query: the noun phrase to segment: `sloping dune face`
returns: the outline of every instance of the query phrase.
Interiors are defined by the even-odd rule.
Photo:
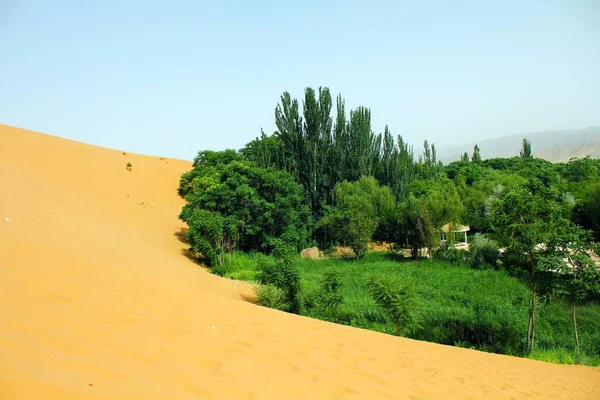
[[[189,162],[123,153],[0,125],[0,399],[473,399],[600,399],[600,370],[588,367],[556,365],[409,340],[298,317],[252,305],[239,297],[249,287],[210,275],[180,254],[185,247],[176,237],[183,227],[177,216],[183,203],[176,192],[180,174],[190,168]],[[131,172],[124,167],[131,162]]]

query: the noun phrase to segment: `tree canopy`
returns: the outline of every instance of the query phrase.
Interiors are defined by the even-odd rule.
[[[524,138],[518,157],[482,159],[479,145],[474,146],[472,155],[463,154],[460,160],[444,166],[437,158],[435,144],[424,140],[422,154],[416,154],[400,135],[394,136],[387,125],[380,134],[374,132],[371,122],[371,110],[361,105],[348,112],[342,95],[333,96],[327,87],[312,88],[307,87],[300,101],[284,91],[275,108],[274,118],[277,130],[270,135],[263,132],[240,150],[200,151],[194,161],[192,170],[182,174],[179,191],[182,196],[194,195],[188,200],[189,208],[181,214],[188,220],[193,213],[190,208],[196,207],[222,216],[202,214],[214,233],[204,237],[211,248],[231,247],[230,241],[241,249],[271,249],[275,240],[307,243],[311,240],[321,244],[330,243],[334,238],[331,232],[336,232],[338,242],[350,243],[350,232],[342,239],[342,232],[330,227],[346,218],[345,228],[353,228],[356,244],[374,239],[392,241],[416,249],[425,246],[432,250],[439,242],[439,228],[446,223],[469,224],[472,233],[492,234],[493,229],[488,210],[490,200],[497,191],[511,192],[512,188],[530,180],[538,181],[543,187],[552,189],[569,207],[565,218],[584,228],[593,230],[596,240],[600,237],[600,224],[597,217],[600,181],[600,161],[588,158],[555,164],[533,156],[531,142]],[[369,194],[351,204],[340,200],[345,193],[352,198],[352,190],[364,190],[365,185],[370,185],[368,189],[391,194],[393,206],[386,215],[371,212],[366,204],[374,198]],[[296,229],[283,226],[266,204],[276,204],[279,211],[280,203],[286,205],[281,209],[300,221]],[[298,205],[297,213],[291,212],[291,204]],[[210,195],[215,199],[198,201]],[[271,199],[273,191],[281,194]],[[276,186],[279,179],[284,187]]]
[[[344,181],[336,185],[334,200],[335,206],[317,223],[317,228],[322,230],[329,243],[334,241],[352,248],[358,258],[363,258],[367,246],[379,224],[389,218],[395,206],[395,200],[389,188],[381,185],[372,177],[363,177],[355,182]]]
[[[269,168],[262,168],[251,162],[245,161],[229,161],[221,164],[198,163],[193,171],[194,178],[187,187],[185,198],[187,203],[183,208],[179,217],[189,225],[187,236],[193,251],[202,253],[208,264],[214,264],[219,260],[218,255],[225,251],[230,251],[235,247],[241,250],[257,250],[270,252],[281,240],[299,249],[308,242],[311,221],[308,208],[304,203],[304,191],[287,172]]]

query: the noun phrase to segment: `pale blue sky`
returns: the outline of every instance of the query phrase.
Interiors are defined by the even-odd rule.
[[[0,0],[0,122],[89,143],[146,154],[192,159],[199,149],[239,148],[259,134],[261,126],[269,134],[274,130],[274,109],[283,90],[301,98],[305,87],[329,86],[334,95],[341,93],[350,109],[362,105],[372,109],[374,130],[379,133],[386,125],[420,149],[424,138],[436,143],[465,142],[521,132],[583,127],[600,124],[600,1],[372,1],[219,1],[56,1]]]

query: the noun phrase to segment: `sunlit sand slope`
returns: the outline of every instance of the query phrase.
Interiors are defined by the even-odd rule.
[[[454,399],[600,399],[600,369],[578,366],[561,366],[408,340],[289,315],[250,304],[239,297],[250,288],[242,283],[220,279],[203,271],[180,253],[185,247],[176,236],[184,226],[176,218],[183,203],[176,192],[180,174],[190,168],[190,162],[143,156],[89,145],[0,125],[0,399]],[[130,172],[125,167],[127,161],[133,165]]]

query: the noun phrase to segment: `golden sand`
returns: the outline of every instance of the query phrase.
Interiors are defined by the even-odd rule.
[[[176,237],[184,225],[176,218],[183,203],[176,191],[181,173],[190,169],[190,162],[134,154],[92,146],[47,135],[0,125],[0,399],[414,399],[600,399],[600,368],[557,365],[410,340],[304,318],[256,306],[239,298],[250,290],[247,284],[222,279],[208,273],[181,255],[186,246]],[[125,167],[127,161],[133,165],[130,172]]]

